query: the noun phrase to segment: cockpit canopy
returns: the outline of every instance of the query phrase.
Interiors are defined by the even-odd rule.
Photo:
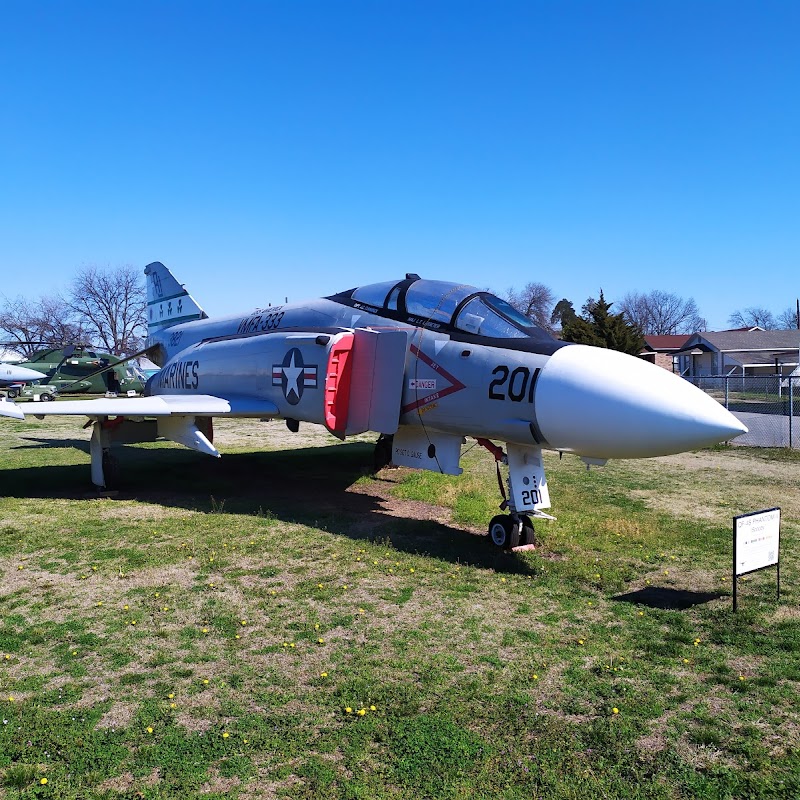
[[[404,318],[413,324],[439,328],[449,327],[467,334],[502,339],[551,337],[507,302],[494,295],[471,286],[441,281],[420,279],[416,276],[408,276],[405,280],[390,281],[367,285],[345,293],[351,302],[373,307],[376,313],[394,318]]]

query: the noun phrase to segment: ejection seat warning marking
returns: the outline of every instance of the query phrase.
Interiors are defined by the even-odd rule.
[[[316,389],[318,381],[318,366],[314,364],[304,364],[301,351],[297,348],[292,348],[286,354],[281,364],[274,364],[272,370],[272,386],[281,386],[284,397],[291,405],[299,404],[305,389]]]
[[[409,388],[414,391],[434,389],[432,393],[402,407],[401,414],[406,413],[427,405],[435,401],[466,388],[464,384],[452,375],[447,370],[424,353],[417,346],[412,344],[409,350],[420,360],[451,384],[445,388],[436,391],[437,379],[411,379]],[[425,385],[433,383],[432,387]],[[413,387],[411,383],[417,384]]]

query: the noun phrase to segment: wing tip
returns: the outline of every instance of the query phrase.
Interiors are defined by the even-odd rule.
[[[8,401],[4,399],[0,399],[0,416],[3,416],[19,420],[24,420],[25,418],[24,414],[20,408],[14,403]]]

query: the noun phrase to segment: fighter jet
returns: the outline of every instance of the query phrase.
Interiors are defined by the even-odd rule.
[[[144,397],[61,402],[30,410],[36,416],[57,413],[89,416],[95,422],[90,445],[92,481],[104,488],[114,442],[151,441],[160,436],[215,457],[213,417],[283,418],[293,432],[301,422],[320,424],[339,438],[372,430],[382,435],[379,444],[394,464],[457,475],[464,437],[474,437],[508,468],[501,513],[488,524],[491,542],[506,550],[533,540],[533,517],[546,517],[550,502],[542,455],[543,448],[578,455],[589,465],[605,463],[608,458],[641,458],[682,452],[728,440],[748,430],[717,402],[685,380],[640,359],[609,350],[557,341],[497,296],[467,285],[422,279],[416,273],[305,302],[259,308],[247,314],[212,320],[161,262],[147,265],[148,356],[162,368],[146,384]],[[23,419],[22,408],[4,402],[0,414]]]
[[[18,384],[33,382],[47,377],[44,373],[31,369],[13,364],[4,363],[0,362],[0,387],[13,387],[13,385]],[[17,392],[15,390],[11,396],[16,396]]]

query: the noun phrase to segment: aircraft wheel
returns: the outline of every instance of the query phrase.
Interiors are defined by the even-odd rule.
[[[102,457],[103,476],[105,483],[105,489],[112,490],[117,488],[119,477],[119,464],[117,459],[109,452],[105,451]]]
[[[497,515],[490,521],[488,532],[493,544],[502,549],[509,550],[519,544],[520,535],[519,526],[514,523],[509,515]]]
[[[522,532],[520,538],[520,545],[536,544],[535,537],[535,532],[533,523],[531,519],[528,515],[520,515],[520,519],[522,520],[523,524]]]
[[[381,434],[375,445],[374,454],[374,471],[377,472],[384,467],[391,463],[393,442],[393,436]]]

